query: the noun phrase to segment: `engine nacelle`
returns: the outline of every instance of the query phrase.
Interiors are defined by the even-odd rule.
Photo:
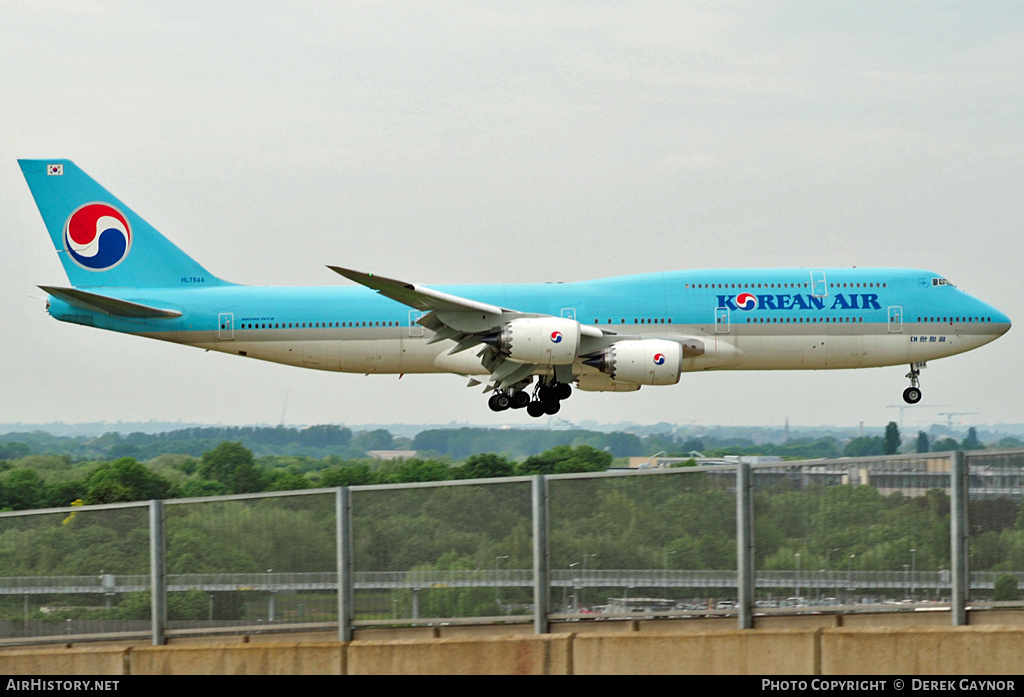
[[[549,317],[515,319],[507,323],[496,333],[482,339],[482,342],[494,347],[515,362],[543,365],[565,365],[572,364],[578,355],[581,333],[580,326],[577,321],[565,318]]]
[[[678,342],[656,339],[630,340],[616,342],[600,355],[583,362],[610,376],[616,381],[640,385],[669,385],[678,383],[681,374],[683,354],[683,347]]]
[[[594,392],[630,392],[639,390],[642,387],[638,384],[634,384],[616,381],[606,374],[581,374],[577,380],[577,386],[581,391]]]

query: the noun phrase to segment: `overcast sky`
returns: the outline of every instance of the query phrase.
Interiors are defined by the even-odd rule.
[[[456,376],[366,376],[303,370],[59,323],[46,315],[38,285],[67,283],[15,158],[71,158],[217,276],[252,285],[331,285],[347,283],[324,266],[333,263],[421,283],[574,281],[612,275],[687,268],[797,266],[911,266],[932,269],[1020,322],[1024,205],[1024,4],[1017,2],[423,2],[0,2],[0,234],[6,254],[0,280],[0,422],[156,420],[217,423],[536,423],[522,411],[491,414],[481,393]],[[853,371],[684,374],[679,384],[626,394],[574,394],[558,416],[571,421],[757,425],[882,424],[897,419],[907,367]],[[931,363],[922,375],[923,402],[904,413],[905,429],[947,420],[940,412],[975,412],[953,420],[968,423],[1024,422],[1024,327],[1018,326],[991,346]]]

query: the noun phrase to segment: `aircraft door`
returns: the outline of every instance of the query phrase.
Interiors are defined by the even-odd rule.
[[[811,295],[814,297],[826,297],[828,294],[825,271],[810,271],[811,281]]]
[[[726,307],[720,307],[715,309],[715,334],[725,334],[730,333],[730,320],[729,309]]]
[[[902,333],[902,308],[899,306],[890,306],[888,309],[888,331],[891,333]]]
[[[576,320],[576,315],[575,308],[561,308],[561,317],[573,320]]]
[[[428,313],[417,310],[409,310],[409,329],[408,336],[413,337],[420,337],[424,336],[424,327],[416,322]]]
[[[303,345],[303,363],[307,366],[320,366],[322,354],[321,347],[321,342],[305,342]]]
[[[233,313],[220,313],[218,317],[218,325],[219,323],[218,336],[218,340],[233,340]]]

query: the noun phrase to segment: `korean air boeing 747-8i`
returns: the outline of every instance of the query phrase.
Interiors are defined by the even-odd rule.
[[[925,362],[978,348],[1007,332],[1011,321],[999,310],[963,292],[937,273],[920,269],[868,268],[711,269],[651,273],[570,283],[425,286],[335,266],[328,267],[358,286],[254,287],[227,282],[211,274],[69,160],[20,160],[21,167],[71,286],[45,286],[48,313],[58,320],[307,368],[365,374],[450,373],[469,378],[470,386],[483,384],[492,410],[525,408],[532,417],[556,413],[575,385],[584,391],[624,391],[678,383],[683,372],[711,370],[808,370],[910,365],[904,399],[912,405],[920,400],[919,373]]]

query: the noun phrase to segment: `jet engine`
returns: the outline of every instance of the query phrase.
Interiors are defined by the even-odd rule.
[[[612,377],[615,381],[643,385],[669,385],[678,383],[681,374],[683,354],[683,346],[677,342],[657,339],[627,340],[617,342],[600,354],[584,361],[584,364],[591,366]]]
[[[578,355],[581,333],[580,325],[577,321],[565,318],[550,317],[516,319],[509,321],[496,332],[481,338],[482,343],[492,346],[515,362],[543,365],[567,365],[573,363]]]

